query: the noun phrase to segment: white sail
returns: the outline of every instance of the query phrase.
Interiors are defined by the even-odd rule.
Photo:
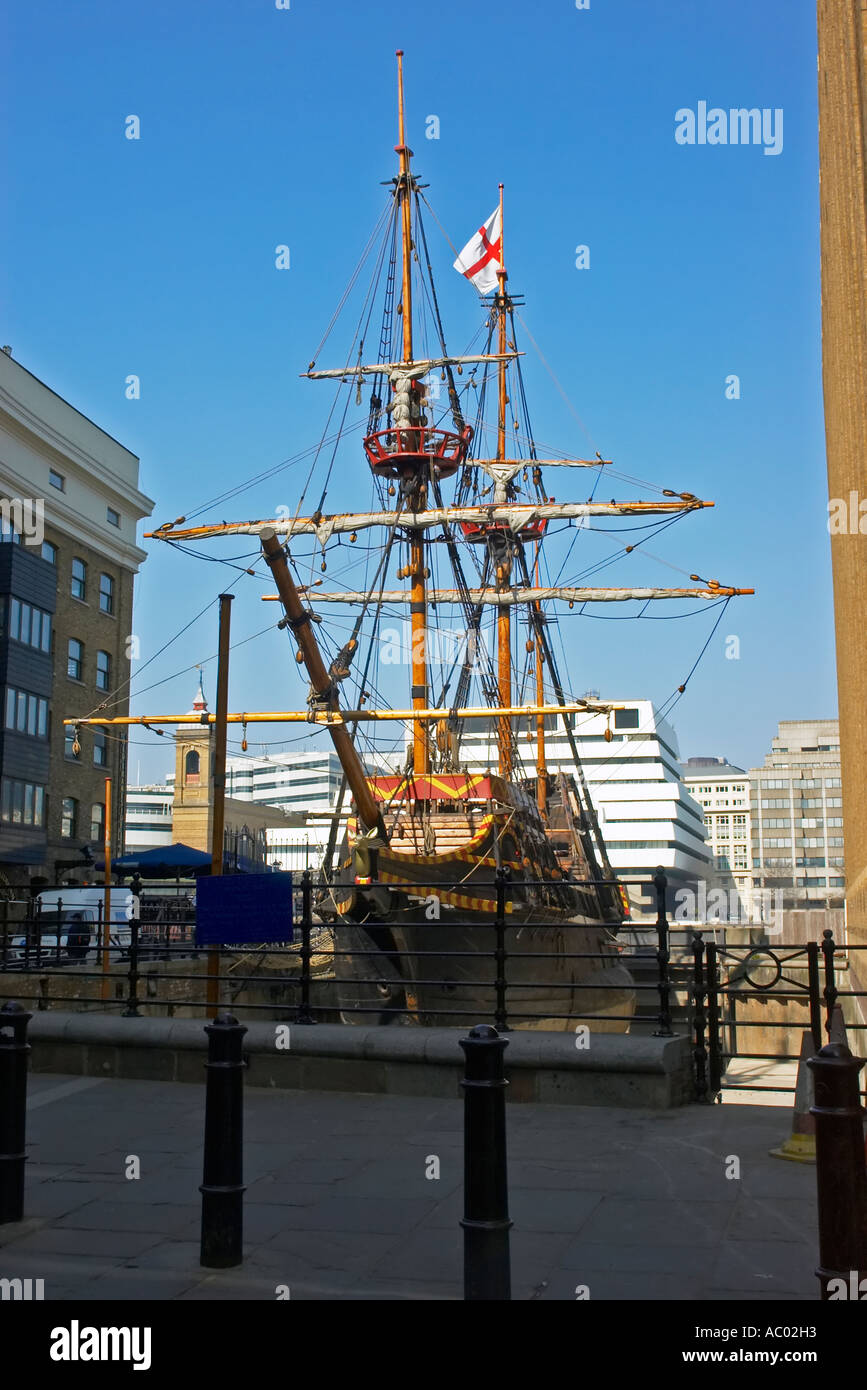
[[[571,603],[641,601],[683,599],[713,599],[751,594],[754,590],[710,585],[702,588],[678,588],[639,587],[633,588],[559,587],[514,587],[499,591],[492,588],[470,589],[464,594],[455,589],[427,591],[427,603],[490,605],[501,607],[558,599]],[[371,594],[358,591],[333,592],[316,589],[301,589],[306,595],[317,603],[371,603]],[[389,590],[375,595],[376,603],[409,605],[412,594],[406,590]],[[262,595],[264,601],[278,601],[278,595]]]
[[[662,502],[625,501],[560,503],[500,504],[494,503],[478,506],[434,508],[422,512],[402,511],[387,512],[381,511],[300,517],[285,517],[175,530],[172,522],[147,536],[161,539],[186,540],[210,538],[218,535],[258,534],[267,528],[287,537],[307,534],[314,535],[324,545],[333,534],[348,533],[379,526],[390,529],[396,526],[412,530],[437,527],[447,523],[507,526],[514,531],[519,531],[536,521],[562,519],[567,520],[590,516],[664,515],[714,506],[713,502],[692,499],[688,501]]]

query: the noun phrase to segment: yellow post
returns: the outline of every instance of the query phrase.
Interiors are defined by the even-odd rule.
[[[105,778],[104,838],[104,884],[102,942],[102,967],[101,998],[106,1001],[110,996],[110,937],[111,915],[111,860],[112,854],[111,811],[111,778]]]

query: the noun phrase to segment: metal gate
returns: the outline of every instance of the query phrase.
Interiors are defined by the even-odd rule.
[[[691,992],[696,1100],[709,1103],[722,1100],[725,1091],[795,1091],[795,1085],[737,1081],[725,1075],[733,1059],[775,1062],[798,1062],[801,1048],[792,1053],[783,1047],[766,1052],[752,1048],[749,1034],[759,1028],[784,1033],[810,1031],[816,1053],[829,1038],[834,1007],[845,999],[865,998],[866,991],[840,988],[843,972],[849,970],[848,952],[866,950],[867,946],[839,945],[830,930],[824,930],[822,942],[728,945],[704,940],[703,932],[695,932],[692,945],[693,961]],[[796,1016],[778,1020],[766,1018],[759,1022],[746,1016],[760,998],[784,1006]],[[847,1022],[849,1032],[867,1027],[864,1023]],[[851,1051],[861,1052],[860,1041]]]

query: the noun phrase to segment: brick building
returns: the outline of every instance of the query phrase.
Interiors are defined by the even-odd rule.
[[[152,503],[138,488],[139,459],[26,370],[4,349],[0,354],[0,774],[0,871],[9,883],[24,884],[37,877],[55,881],[75,873],[89,850],[94,854],[104,841],[105,778],[112,779],[112,844],[122,845],[126,775],[126,736],[83,729],[78,739],[63,726],[64,718],[91,714],[105,701],[115,715],[127,714],[134,577],[146,554],[136,544],[136,524],[151,513]]]

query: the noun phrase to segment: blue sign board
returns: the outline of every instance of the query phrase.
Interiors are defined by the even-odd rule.
[[[202,946],[293,941],[293,910],[292,873],[271,873],[199,877],[196,888],[196,944]]]

